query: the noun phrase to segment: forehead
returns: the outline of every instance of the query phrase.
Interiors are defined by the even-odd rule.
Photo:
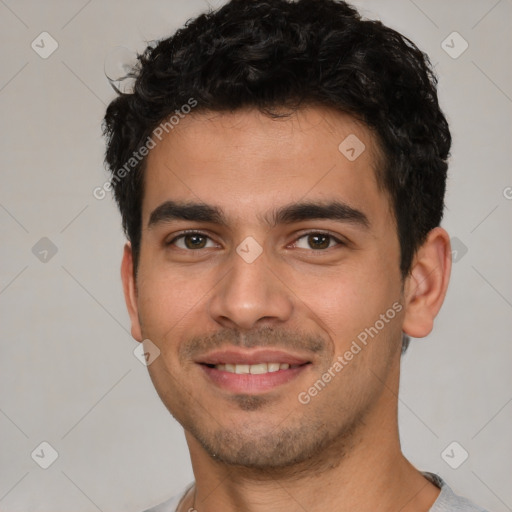
[[[252,215],[261,214],[277,205],[298,201],[327,201],[339,199],[355,207],[363,207],[371,215],[388,206],[388,201],[377,185],[376,172],[381,160],[377,143],[371,131],[348,115],[321,107],[308,107],[282,118],[272,118],[256,110],[244,110],[226,113],[212,112],[201,112],[188,115],[159,139],[147,158],[144,180],[143,223],[145,227],[153,208],[168,200],[201,202],[221,207],[226,216],[249,221]]]

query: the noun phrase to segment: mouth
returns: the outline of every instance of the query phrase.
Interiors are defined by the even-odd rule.
[[[212,353],[204,357],[200,361],[196,361],[200,366],[207,380],[221,389],[235,393],[258,394],[267,392],[296,378],[310,366],[312,362],[304,358],[283,352],[270,350],[251,352],[245,352],[232,350]]]
[[[287,363],[281,363],[261,362],[263,363],[250,364],[228,364],[230,363],[211,365],[205,364],[210,368],[215,368],[216,370],[228,372],[228,373],[257,375],[277,372],[281,370],[285,370],[297,368],[303,365],[291,365]]]

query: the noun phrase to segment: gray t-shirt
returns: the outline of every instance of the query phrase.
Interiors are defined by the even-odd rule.
[[[435,485],[441,489],[440,493],[429,512],[488,512],[484,509],[477,506],[467,499],[456,495],[451,489],[438,475],[432,473],[424,472],[422,474]],[[161,504],[147,510],[144,512],[176,512],[178,505],[181,500],[192,486],[194,484],[189,484],[185,491]]]

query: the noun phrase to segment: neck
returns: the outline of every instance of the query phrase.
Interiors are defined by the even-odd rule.
[[[201,512],[234,512],[240,510],[251,512],[293,512],[334,510],[338,512],[361,511],[428,512],[439,494],[439,489],[432,484],[406,460],[401,451],[398,432],[396,395],[389,389],[383,393],[379,402],[350,433],[330,445],[313,459],[294,467],[259,470],[227,465],[209,456],[198,442],[190,433],[186,432],[196,484],[181,503],[180,512],[192,509]]]

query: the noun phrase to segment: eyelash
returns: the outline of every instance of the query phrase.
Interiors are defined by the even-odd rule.
[[[294,244],[299,240],[300,240],[311,235],[321,235],[329,237],[333,241],[337,243],[337,246],[342,246],[346,245],[343,241],[328,232],[322,231],[311,231],[302,233],[299,237],[295,239]],[[176,236],[168,242],[164,242],[166,246],[170,246],[174,245],[176,241],[185,237],[189,235],[196,235],[207,238],[210,240],[213,240],[210,236],[200,231],[189,230],[191,231],[185,231]],[[325,249],[309,249],[310,251],[315,252],[324,252],[329,249],[331,249],[334,247],[328,247]],[[194,252],[202,249],[185,249],[179,248],[179,249],[190,252]]]

